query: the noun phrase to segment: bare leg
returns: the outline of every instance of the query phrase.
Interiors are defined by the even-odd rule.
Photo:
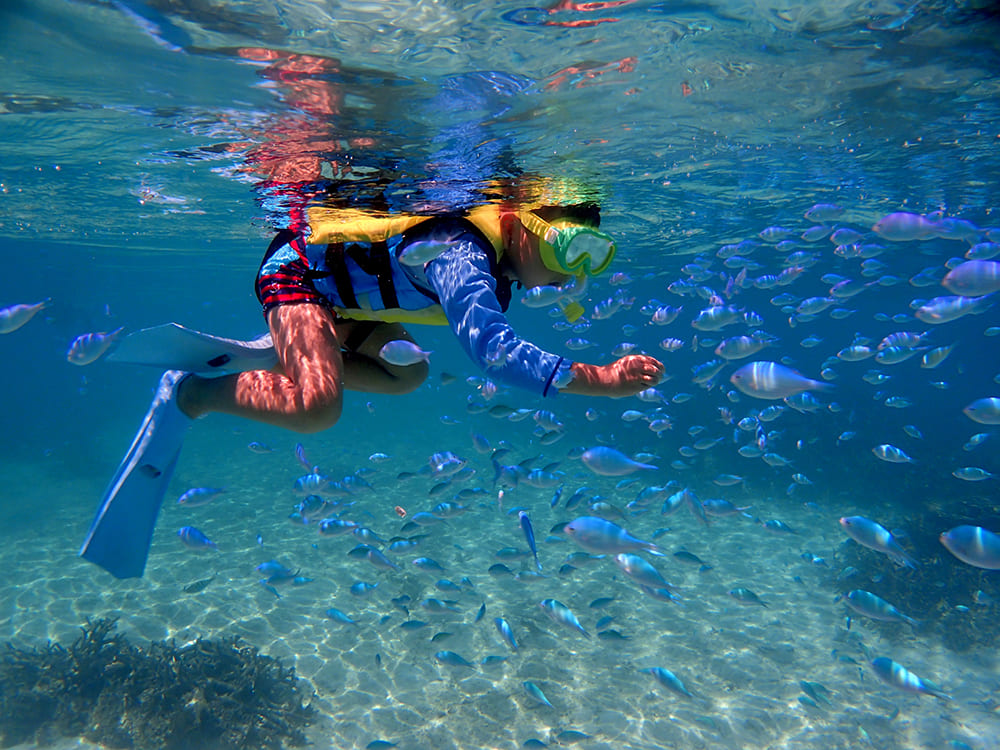
[[[215,378],[190,377],[183,381],[179,395],[179,405],[184,412],[195,417],[214,411],[248,418],[301,432],[318,432],[335,424],[341,414],[344,366],[332,312],[321,305],[299,304],[275,307],[269,314],[268,321],[279,362],[275,372],[256,370]]]
[[[333,426],[341,414],[343,388],[367,392],[404,393],[414,390],[427,376],[426,363],[404,367],[392,366],[376,357],[385,342],[395,339],[413,340],[400,324],[379,324],[359,347],[359,351],[343,353],[340,344],[355,324],[350,321],[335,322],[335,315],[323,306],[311,304],[277,306],[269,312],[268,320],[279,361],[276,371],[251,371],[210,379],[193,376],[182,381],[178,404],[187,415],[195,417],[214,411],[245,417],[300,432],[318,432]]]
[[[386,343],[393,340],[403,340],[416,343],[400,323],[379,323],[354,352],[348,351],[342,353],[344,358],[344,384],[346,389],[355,391],[394,394],[410,393],[426,380],[429,369],[425,361],[407,366],[392,365],[379,358],[379,352]],[[342,341],[346,341],[356,323],[352,321],[337,321],[337,336]]]

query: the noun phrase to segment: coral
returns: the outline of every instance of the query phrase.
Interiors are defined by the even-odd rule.
[[[265,748],[273,750],[307,743],[303,730],[311,723],[316,711],[304,702],[293,669],[285,669],[280,662],[235,639],[201,640],[179,647],[172,641],[153,642],[146,649],[130,644],[123,635],[115,633],[116,620],[87,621],[78,640],[67,649],[53,642],[42,648],[23,650],[8,643],[0,659],[0,748],[28,741],[42,742],[57,736],[82,736],[111,748],[140,748],[144,750],[185,750],[197,748]]]
[[[1000,584],[995,575],[956,560],[940,543],[938,537],[943,532],[963,523],[996,528],[1000,522],[1000,509],[990,497],[955,497],[944,492],[932,493],[925,489],[919,495],[922,504],[900,510],[896,521],[908,531],[902,545],[921,563],[915,571],[894,566],[885,556],[852,543],[841,545],[835,555],[836,565],[827,583],[841,595],[854,588],[866,589],[890,602],[906,614],[922,621],[921,632],[925,638],[935,633],[945,647],[960,652],[979,646],[993,647],[1000,632],[1000,619],[996,617],[1000,594]],[[866,621],[867,626],[878,630],[887,638],[899,637],[907,631],[899,624]],[[858,573],[849,577],[836,576],[849,568],[856,568]]]

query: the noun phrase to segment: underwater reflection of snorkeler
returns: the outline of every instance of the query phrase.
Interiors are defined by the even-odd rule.
[[[268,119],[260,141],[247,150],[243,170],[262,178],[266,185],[298,185],[332,177],[342,177],[351,171],[346,154],[373,145],[373,139],[366,136],[341,137],[335,128],[343,111],[343,90],[334,80],[341,71],[340,63],[333,58],[288,52],[259,47],[246,47],[235,50],[237,57],[262,65],[256,73],[281,100],[283,111],[281,116]]]

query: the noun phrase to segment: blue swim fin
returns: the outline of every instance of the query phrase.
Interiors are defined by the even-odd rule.
[[[179,383],[188,373],[173,370],[164,373],[150,408],[129,450],[108,487],[80,552],[81,556],[105,569],[117,578],[142,577],[156,520],[169,482],[178,460],[185,432],[193,420],[181,412],[175,398]]]

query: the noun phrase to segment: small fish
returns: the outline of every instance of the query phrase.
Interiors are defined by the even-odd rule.
[[[914,627],[920,626],[918,621],[905,615],[890,603],[871,593],[866,591],[856,589],[849,592],[843,596],[844,604],[855,612],[871,619],[889,622],[904,622]]]
[[[1000,536],[979,526],[963,525],[951,529],[940,535],[940,541],[945,548],[961,561],[978,568],[993,570],[1000,570]]]
[[[415,241],[407,243],[397,257],[400,263],[407,266],[423,266],[438,257],[452,246],[448,243],[427,240],[423,241]]]
[[[305,449],[302,443],[297,443],[295,447],[295,451],[296,460],[308,471],[314,474],[318,474],[318,467],[311,463],[305,453]]]
[[[412,561],[412,564],[427,572],[440,573],[444,573],[444,568],[436,561],[431,558],[425,557],[418,557]]]
[[[879,524],[861,516],[841,517],[840,523],[845,532],[858,543],[864,546],[887,555],[897,564],[913,569],[918,567],[917,562],[904,551],[890,532]]]
[[[772,532],[790,534],[796,534],[797,532],[787,524],[777,519],[771,519],[761,522],[761,526],[767,530]]]
[[[925,239],[936,235],[939,229],[938,224],[921,215],[905,212],[895,212],[882,217],[873,225],[872,230],[884,239],[898,242]]]
[[[730,381],[740,392],[753,397],[770,400],[778,400],[808,390],[829,390],[832,385],[807,378],[796,371],[775,362],[760,361],[747,364],[740,368],[731,376]]]
[[[1000,398],[996,397],[989,397],[976,400],[965,407],[962,410],[967,417],[980,424],[993,425],[1000,425]]]
[[[969,452],[973,450],[984,442],[990,437],[990,433],[977,433],[970,438],[963,446],[963,451]]]
[[[183,587],[183,591],[186,593],[198,593],[202,591],[214,580],[215,576],[214,575],[208,578],[193,582]]]
[[[658,467],[635,461],[619,451],[606,446],[599,446],[585,451],[581,457],[582,462],[594,473],[605,476],[621,476],[633,473],[639,470],[658,470]]]
[[[922,679],[899,664],[886,657],[879,657],[871,661],[870,665],[878,678],[885,683],[902,691],[917,694],[932,695],[944,700],[950,700],[949,696],[943,693],[937,686],[930,682]]]
[[[692,565],[696,565],[707,570],[713,567],[707,563],[695,554],[683,549],[681,549],[674,553],[673,557],[680,562],[686,563]]]
[[[965,297],[981,296],[1000,290],[1000,262],[985,260],[969,260],[951,269],[942,279],[941,284],[950,292]]]
[[[349,590],[352,595],[362,597],[370,595],[377,587],[379,583],[369,583],[360,581],[351,585]]]
[[[959,479],[966,481],[975,481],[973,482],[983,481],[994,477],[994,474],[979,467],[962,467],[953,471],[952,475]]]
[[[213,500],[221,493],[225,491],[223,488],[200,487],[187,490],[178,499],[177,504],[186,507],[198,507],[209,504]]]
[[[527,694],[544,705],[552,708],[553,706],[538,686],[534,683],[530,681],[525,681],[522,683]]]
[[[536,569],[541,573],[542,567],[539,561],[534,535],[531,522],[526,512],[522,510],[518,512],[519,523],[527,541],[534,558]]]
[[[590,735],[580,731],[571,729],[567,730],[564,730],[555,735],[555,738],[558,743],[565,744],[570,744],[590,739]]]
[[[623,528],[602,518],[593,516],[582,516],[563,526],[563,532],[575,541],[587,551],[596,554],[613,554],[644,550],[657,555],[663,554],[657,545],[639,539],[631,535]]]
[[[884,444],[873,447],[872,452],[877,458],[888,463],[916,463],[916,461],[901,449],[890,444]]]
[[[26,324],[40,311],[47,308],[52,299],[46,299],[38,303],[22,304],[16,304],[0,309],[0,334],[6,334],[17,330]]]
[[[197,550],[218,549],[217,545],[209,539],[206,535],[196,528],[191,526],[185,526],[178,530],[178,535],[183,543],[190,549]]]
[[[665,668],[657,667],[651,667],[638,670],[642,673],[650,674],[662,685],[672,692],[687,698],[694,698],[694,695],[686,688],[681,680],[673,673]]]
[[[590,636],[569,608],[557,600],[549,598],[538,603],[547,616],[555,622],[573,629],[585,636],[589,638]]]
[[[511,627],[507,621],[503,617],[494,618],[494,623],[502,639],[510,647],[512,651],[518,651],[518,646]]]
[[[363,556],[375,567],[382,570],[399,570],[399,566],[394,563],[390,560],[379,550],[373,547],[366,545],[359,545],[366,548]]]
[[[820,683],[813,681],[801,680],[799,684],[804,693],[817,704],[821,703],[830,704],[831,702],[829,698],[830,690]]]
[[[419,603],[421,607],[431,614],[447,614],[460,612],[453,604],[457,603],[451,600],[441,600],[434,597],[429,597],[424,599]]]
[[[435,656],[438,662],[451,666],[468,668],[474,670],[475,666],[458,654],[452,651],[444,650],[436,653]]]
[[[633,553],[620,553],[614,557],[614,561],[623,572],[638,583],[653,589],[671,589],[675,588],[665,580],[657,569],[644,559]]]
[[[756,593],[749,589],[745,588],[736,588],[727,592],[731,597],[741,604],[751,606],[757,606],[768,607],[769,605],[758,597]]]
[[[415,343],[402,339],[398,339],[387,342],[379,351],[378,357],[391,365],[400,366],[410,366],[422,362],[428,362],[432,352],[423,350]]]
[[[94,362],[104,355],[119,340],[124,330],[123,326],[115,330],[107,333],[101,332],[86,333],[75,338],[71,343],[67,351],[67,361],[74,365],[83,366]]]
[[[339,623],[358,626],[358,623],[342,611],[336,608],[330,608],[325,611],[326,616],[332,620]]]

